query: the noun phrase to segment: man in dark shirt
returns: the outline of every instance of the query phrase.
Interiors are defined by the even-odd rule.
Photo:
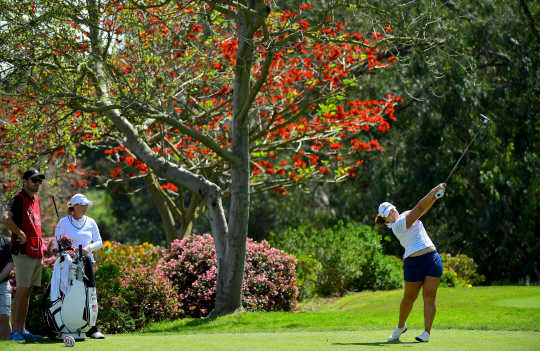
[[[9,282],[9,275],[14,266],[10,250],[11,239],[0,235],[0,340],[9,340],[11,332],[10,316],[11,312],[11,294],[12,288]]]
[[[42,336],[32,334],[25,329],[25,323],[31,294],[32,286],[41,286],[41,276],[43,267],[41,229],[41,217],[39,207],[39,199],[36,195],[45,176],[35,169],[30,167],[23,175],[23,189],[11,200],[2,216],[1,221],[12,233],[12,243],[11,252],[15,267],[17,289],[13,303],[12,313],[13,331],[10,336],[10,340],[38,339]]]

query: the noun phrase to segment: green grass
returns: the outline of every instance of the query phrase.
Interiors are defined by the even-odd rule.
[[[387,329],[378,331],[358,331],[275,333],[253,333],[241,334],[237,333],[180,335],[172,334],[136,334],[107,336],[106,340],[90,340],[78,342],[74,345],[74,350],[109,351],[126,351],[153,350],[157,351],[182,350],[236,351],[240,350],[259,351],[296,350],[300,351],[327,350],[337,351],[382,349],[387,350],[404,350],[408,349],[425,350],[477,351],[486,349],[490,351],[529,350],[538,350],[540,343],[539,333],[529,332],[515,332],[439,330],[433,333],[430,342],[421,344],[413,340],[422,330],[409,330],[402,336],[400,341],[390,343],[386,341],[390,333]],[[32,343],[19,345],[14,342],[0,342],[0,350],[33,350],[38,351],[65,350],[65,346],[60,342],[53,343],[47,342]]]
[[[157,351],[174,350],[332,350],[340,351],[380,348],[395,350],[412,347],[424,350],[540,350],[540,308],[536,308],[540,299],[540,287],[498,286],[499,287],[439,288],[437,300],[438,309],[430,342],[426,344],[415,343],[414,337],[423,331],[423,310],[420,296],[408,320],[409,330],[398,343],[387,343],[387,338],[397,323],[397,316],[403,291],[366,292],[349,295],[343,298],[325,299],[315,299],[301,305],[299,313],[240,313],[213,319],[188,319],[155,323],[149,326],[145,332],[120,335],[107,335],[106,340],[89,340],[77,343],[75,347],[91,350],[132,351],[153,349]],[[0,350],[56,350],[64,345],[60,342],[53,343],[44,340],[19,345],[14,342],[0,342]]]
[[[204,319],[188,319],[156,323],[149,326],[146,332],[203,333],[230,333],[308,331],[336,331],[373,330],[394,328],[397,323],[400,301],[403,295],[401,290],[391,291],[367,292],[352,294],[340,299],[316,299],[300,306],[300,313],[244,313],[226,316],[214,320]],[[437,314],[434,325],[435,329],[496,330],[540,332],[540,309],[535,308],[493,305],[499,301],[522,299],[534,301],[540,297],[540,287],[510,286],[496,286],[490,287],[456,288],[439,288],[437,299]],[[423,328],[423,305],[421,295],[416,302],[407,323],[411,328]]]
[[[492,304],[498,306],[508,307],[525,308],[540,308],[540,295],[535,296],[531,296],[522,298],[516,298],[501,300],[493,301]]]

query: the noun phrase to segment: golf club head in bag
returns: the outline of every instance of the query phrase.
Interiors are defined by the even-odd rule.
[[[450,178],[457,166],[468,149],[473,142],[484,126],[489,120],[485,115],[481,114],[480,115],[480,116],[483,122],[482,126],[478,132],[476,134],[465,150],[460,157],[452,170],[444,183],[447,183],[449,178]],[[436,192],[435,196],[437,199],[441,198],[444,194],[444,190],[440,188],[440,190]]]

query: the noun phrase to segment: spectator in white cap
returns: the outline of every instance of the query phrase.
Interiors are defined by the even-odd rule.
[[[68,216],[61,219],[56,227],[54,245],[58,248],[58,239],[64,236],[69,236],[72,240],[77,254],[81,244],[83,254],[87,255],[95,262],[92,253],[102,247],[103,245],[99,230],[95,220],[87,216],[88,205],[93,205],[93,202],[89,200],[82,194],[76,194],[71,199],[67,206]],[[104,335],[101,333],[96,325],[86,333],[88,337],[99,339],[103,339]]]
[[[395,206],[388,202],[383,202],[378,209],[378,214],[375,221],[377,226],[385,225],[389,227],[405,249],[403,266],[404,276],[404,295],[400,305],[400,309],[398,325],[388,339],[389,341],[398,340],[403,333],[407,331],[406,321],[411,311],[421,289],[423,288],[424,311],[424,332],[416,337],[416,341],[423,342],[429,341],[432,326],[436,311],[436,295],[443,271],[442,260],[419,218],[423,215],[432,207],[436,200],[435,193],[441,189],[445,190],[446,184],[442,183],[430,191],[413,209],[400,214]]]

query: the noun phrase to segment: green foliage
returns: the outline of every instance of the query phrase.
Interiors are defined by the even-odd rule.
[[[104,332],[111,332],[118,333],[127,332],[135,329],[137,321],[132,318],[129,313],[121,311],[118,307],[111,304],[99,304],[100,307],[98,315],[98,324]],[[118,296],[120,293],[120,283],[123,276],[121,268],[113,264],[107,264],[99,267],[99,268],[96,272],[96,289],[98,293],[98,299],[103,300],[99,297],[106,296]]]
[[[140,329],[150,322],[168,318],[177,318],[183,315],[176,292],[171,283],[158,266],[159,261],[167,251],[163,248],[146,243],[136,246],[128,246],[115,242],[106,241],[101,249],[94,254],[99,267],[96,273],[96,282],[100,309],[98,317],[98,324],[104,331],[118,333],[128,332]]]
[[[274,194],[253,196],[251,212],[260,215],[251,222],[250,235],[261,239],[266,237],[270,227],[275,233],[292,226],[309,223],[318,228],[333,225],[339,220],[373,224],[379,203],[390,201],[402,212],[412,208],[430,189],[447,178],[454,165],[481,126],[480,113],[492,118],[473,143],[448,182],[447,192],[421,220],[439,252],[461,253],[473,258],[478,265],[478,273],[487,277],[483,284],[514,284],[528,276],[533,281],[540,281],[540,222],[535,219],[540,209],[540,116],[538,107],[540,103],[540,44],[524,15],[522,4],[527,4],[534,19],[539,19],[540,7],[535,2],[471,1],[458,0],[442,7],[440,14],[454,18],[455,34],[452,45],[476,64],[476,71],[466,70],[451,60],[441,62],[445,67],[441,78],[431,79],[428,68],[418,62],[398,71],[386,70],[382,80],[369,77],[358,88],[358,93],[375,98],[380,91],[394,91],[405,98],[404,108],[396,107],[396,121],[391,121],[390,131],[380,136],[379,141],[384,149],[381,153],[359,152],[356,156],[364,161],[355,178],[336,185],[316,185],[299,190],[289,189],[286,200]],[[384,227],[379,233],[390,236],[390,242],[384,244],[384,252],[398,256],[404,251],[398,240]]]
[[[471,257],[470,258],[463,254],[459,254],[454,257],[449,254],[441,254],[444,270],[443,275],[442,284],[448,284],[448,286],[456,286],[479,285],[485,281],[485,276],[477,273],[476,270],[478,266]]]
[[[389,257],[382,254],[381,236],[368,226],[357,225],[350,223],[346,225],[340,221],[335,227],[319,231],[312,227],[301,226],[296,229],[290,229],[278,234],[273,233],[270,242],[274,246],[292,254],[298,259],[297,269],[301,298],[307,298],[316,294],[324,296],[335,294],[341,294],[352,290],[381,289],[381,290],[398,288],[402,286],[402,277],[400,271],[400,260],[394,257]]]
[[[41,283],[41,287],[33,287],[29,303],[27,316],[25,325],[27,330],[29,330],[34,334],[42,335],[46,335],[46,326],[43,320],[42,313],[42,303],[43,299],[50,300],[48,295],[44,294],[51,279],[52,275],[52,269],[47,267],[43,267],[42,274]]]

